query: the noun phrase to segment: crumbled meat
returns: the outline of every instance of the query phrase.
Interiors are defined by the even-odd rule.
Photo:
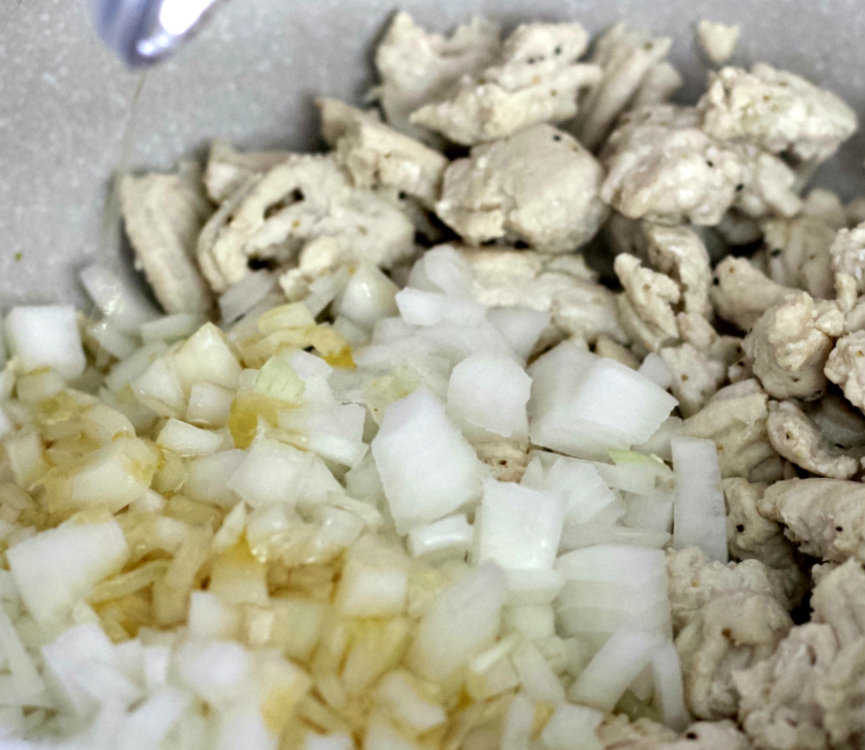
[[[829,380],[841,387],[846,398],[861,409],[865,410],[865,329],[848,334],[838,340],[834,349],[829,356],[825,369],[825,373]]]
[[[697,37],[704,54],[711,63],[716,66],[724,65],[732,56],[740,35],[740,27],[702,19],[697,26]]]
[[[202,187],[200,174],[197,169],[182,167],[178,174],[149,174],[138,177],[127,175],[123,177],[120,187],[121,207],[127,235],[134,251],[136,267],[143,271],[158,300],[167,313],[189,312],[207,315],[212,307],[212,296],[195,262],[195,251],[198,234],[212,210]]]
[[[445,96],[463,76],[473,76],[494,62],[501,48],[498,26],[482,19],[476,19],[458,28],[450,38],[428,32],[416,25],[407,13],[401,12],[396,15],[387,32],[377,48],[375,62],[382,82],[372,92],[381,104],[388,123],[397,129],[427,142],[435,139],[430,132],[409,122],[410,115],[425,104]]]
[[[791,219],[771,219],[761,223],[767,250],[766,264],[769,277],[777,283],[789,287],[799,287],[817,299],[828,299],[834,296],[834,280],[830,250],[835,238],[835,229],[822,218],[809,216],[801,216]]]
[[[820,218],[836,230],[848,227],[848,221],[847,210],[838,195],[831,190],[820,188],[813,188],[802,203],[802,213],[805,215]]]
[[[694,109],[662,104],[637,109],[625,115],[601,151],[601,160],[609,172],[602,189],[602,197],[616,209],[630,218],[643,218],[665,224],[692,223],[698,225],[716,225],[736,199],[736,188],[747,178],[747,169],[736,149],[717,142],[699,128],[698,115]]]
[[[472,440],[472,446],[481,461],[491,467],[493,479],[504,482],[520,482],[530,461],[527,444],[520,444],[514,440],[502,438],[492,435],[487,436],[495,439]]]
[[[671,46],[671,38],[652,39],[622,24],[616,24],[594,43],[590,61],[602,67],[602,77],[587,95],[576,120],[576,135],[586,147],[595,150],[601,145],[619,116],[631,106],[638,106],[637,99],[644,99],[638,104],[651,104],[663,101],[681,86],[681,77],[665,60]]]
[[[517,307],[550,313],[554,324],[565,333],[593,342],[601,335],[606,335],[617,341],[625,342],[626,338],[616,320],[615,297],[609,289],[597,283],[596,278],[579,255],[545,256],[535,252],[499,249],[461,249],[460,254],[472,268],[474,275],[474,292],[476,300],[491,307]]]
[[[712,277],[707,250],[701,239],[692,229],[685,227],[671,227],[650,224],[643,227],[647,242],[647,253],[650,262],[655,269],[669,276],[681,287],[682,311],[707,317],[712,313],[708,295]]]
[[[676,317],[680,336],[683,341],[706,353],[710,358],[722,362],[727,367],[731,366],[741,358],[743,353],[741,337],[726,335],[720,335],[706,318],[700,315],[692,313],[679,313]]]
[[[689,343],[684,343],[677,347],[665,347],[660,349],[658,353],[674,374],[670,392],[679,400],[679,408],[685,418],[690,417],[699,411],[716,393],[727,377],[727,367],[723,361],[712,358],[708,353],[699,350]]]
[[[813,619],[811,623],[794,628],[770,658],[750,668],[734,674],[734,680],[741,696],[739,717],[746,731],[759,747],[768,750],[850,748],[861,747],[865,736],[865,715],[861,709],[865,698],[865,614],[862,603],[865,599],[865,572],[859,563],[851,560],[822,574],[812,595]]]
[[[779,454],[796,465],[816,475],[839,479],[848,479],[858,472],[860,467],[858,458],[843,451],[830,444],[822,434],[819,427],[792,401],[771,402],[767,426],[770,443]]]
[[[797,175],[783,160],[752,145],[743,143],[739,145],[739,153],[748,170],[748,174],[738,192],[735,206],[742,214],[753,219],[760,219],[775,215],[791,217],[797,214],[802,208],[802,202],[797,193]]]
[[[768,397],[756,380],[750,379],[720,389],[698,413],[686,420],[683,433],[692,437],[712,439],[718,447],[718,456],[722,477],[742,477],[756,482],[759,476],[768,480],[781,478],[780,459],[769,443],[766,425],[768,414]]]
[[[726,213],[720,222],[713,228],[727,245],[731,247],[746,245],[756,242],[762,238],[759,222],[743,214],[734,207]],[[726,247],[724,252],[726,255]]]
[[[791,603],[784,588],[766,565],[756,559],[752,559],[724,564],[717,561],[708,561],[704,553],[697,546],[679,550],[667,550],[668,583],[674,634],[680,633],[697,614],[703,606],[715,598],[738,592],[746,592],[773,597],[787,610]]]
[[[624,289],[623,293],[617,296],[620,323],[631,339],[648,351],[659,351],[666,343],[676,340],[679,334],[673,305],[680,301],[681,292],[677,284],[668,276],[643,267],[639,259],[631,255],[623,253],[615,257],[614,270]]]
[[[823,370],[835,339],[843,332],[844,316],[834,303],[814,300],[809,294],[803,292],[789,297],[782,303],[766,311],[743,341],[743,348],[753,362],[753,369],[767,393],[777,398],[799,397],[810,399],[821,397],[827,382]]]
[[[860,482],[820,478],[786,480],[770,485],[758,503],[759,511],[765,518],[784,523],[786,536],[799,545],[801,552],[828,561],[843,561],[850,557],[865,561],[865,484]]]
[[[661,724],[646,718],[641,718],[631,722],[625,714],[614,714],[606,717],[597,730],[597,734],[605,750],[658,750],[665,747],[667,743],[676,741],[677,736],[675,732]]]
[[[854,408],[845,398],[828,393],[808,411],[808,415],[818,426],[830,444],[844,449],[865,446],[865,418],[860,410]]]
[[[745,590],[719,594],[702,606],[678,635],[675,642],[682,666],[686,703],[695,716],[705,719],[716,719],[736,716],[739,695],[733,680],[734,671],[744,669],[772,655],[778,644],[788,633],[792,625],[789,614],[778,600],[770,594]],[[738,566],[746,565],[757,561],[745,561]]]
[[[549,125],[539,125],[497,142],[474,147],[469,158],[455,160],[446,171],[442,197],[435,207],[438,216],[470,244],[476,245],[491,240],[521,240],[543,253],[570,253],[587,242],[596,234],[606,217],[607,209],[599,194],[604,172],[595,158],[572,137]]]
[[[856,296],[865,292],[865,224],[861,224],[853,229],[841,229],[835,237],[830,249],[832,268],[836,276],[836,285],[841,275],[850,278],[853,282],[852,287]]]
[[[348,131],[362,122],[373,123],[371,124],[381,123],[381,118],[377,110],[363,110],[336,99],[325,97],[317,98],[315,103],[319,110],[320,120],[320,135],[329,147],[335,148],[339,140],[346,135]]]
[[[289,157],[288,152],[238,152],[230,144],[216,139],[211,145],[204,175],[204,183],[209,197],[215,204],[221,204],[239,190],[249,178],[266,172]]]
[[[771,307],[781,302],[787,295],[796,291],[773,282],[744,258],[729,256],[721,261],[715,269],[713,285],[710,290],[710,297],[718,316],[732,323],[744,331],[749,331],[765,312]]]
[[[219,292],[248,275],[250,261],[267,263],[283,269],[297,265],[324,270],[341,261],[367,261],[385,268],[413,252],[414,226],[401,211],[370,191],[353,188],[344,174],[330,157],[293,155],[264,175],[249,178],[245,186],[213,216],[199,238],[198,257],[202,270],[213,288]]]
[[[788,153],[797,159],[824,161],[856,130],[857,122],[855,112],[835,95],[814,85],[797,75],[761,63],[753,66],[751,73],[731,66],[711,74],[708,89],[698,104],[704,130],[710,136],[722,141],[744,139],[772,153]]]
[[[392,188],[416,199],[426,208],[431,210],[440,194],[442,180],[448,161],[443,155],[420,142],[385,125],[365,118],[358,118],[348,125],[336,144],[335,160],[350,174],[356,187],[371,189],[385,187]]]
[[[473,76],[464,76],[445,97],[421,107],[411,115],[410,122],[441,133],[454,142],[464,145],[473,145],[506,137],[528,127],[542,123],[558,123],[572,118],[577,112],[577,100],[579,91],[601,80],[601,69],[596,65],[579,63],[589,40],[586,31],[578,24],[548,24],[538,23],[519,26],[502,46],[501,54],[494,64]]]
[[[799,567],[794,546],[784,535],[781,526],[776,522],[765,518],[759,513],[758,504],[767,487],[765,483],[750,483],[741,478],[731,478],[723,480],[727,518],[728,545],[732,556],[739,560],[756,559],[766,566],[766,572],[775,587],[776,597],[792,606],[798,605],[808,588],[808,578]],[[781,591],[785,592],[783,597],[777,594]]]

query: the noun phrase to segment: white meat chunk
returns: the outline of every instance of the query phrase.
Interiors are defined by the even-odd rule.
[[[697,233],[688,227],[672,227],[654,224],[648,224],[643,227],[646,238],[648,258],[654,269],[667,275],[677,283],[681,291],[682,310],[687,313],[710,317],[712,309],[709,299],[709,289],[712,279],[709,256],[705,246]]]
[[[601,192],[605,201],[629,218],[641,218],[671,225],[689,222],[696,225],[716,225],[735,201],[737,187],[745,182],[748,171],[736,149],[714,140],[701,130],[697,110],[666,104],[638,108],[623,116],[601,152],[601,161],[609,171]]]
[[[809,216],[821,218],[835,230],[849,227],[847,209],[837,194],[830,190],[822,188],[813,188],[808,194],[802,203],[802,213]],[[853,227],[859,222],[854,222]]]
[[[858,296],[865,292],[865,224],[861,224],[852,229],[842,228],[836,235],[831,245],[830,250],[832,269],[835,275],[836,291],[838,290],[839,280],[843,276],[850,280],[849,284],[855,290],[854,294]]]
[[[290,153],[281,151],[265,152],[239,152],[228,143],[221,140],[214,140],[211,145],[204,174],[204,183],[209,197],[215,204],[221,204],[243,187],[249,178],[265,173],[288,158]]]
[[[750,379],[720,389],[700,411],[685,421],[683,428],[684,435],[714,440],[718,448],[718,456],[722,477],[742,477],[754,481],[779,479],[781,475],[781,465],[779,457],[769,443],[766,424],[768,416],[768,397],[756,380]]]
[[[674,374],[670,390],[679,401],[679,408],[685,418],[689,417],[697,413],[716,393],[727,377],[727,366],[724,361],[713,358],[709,353],[700,350],[689,343],[683,343],[679,346],[661,348],[658,353]]]
[[[740,35],[740,26],[732,25],[702,19],[696,27],[697,38],[706,57],[713,65],[718,66],[724,65],[732,56]]]
[[[741,696],[739,717],[746,731],[759,747],[771,750],[849,748],[860,747],[865,733],[865,715],[862,710],[865,693],[865,572],[859,563],[851,560],[822,574],[812,596],[813,617],[811,623],[793,629],[772,657],[752,668],[735,673],[734,680]]]
[[[677,340],[679,335],[674,307],[681,300],[681,292],[678,285],[668,276],[644,267],[637,257],[623,253],[615,257],[614,270],[625,291],[617,297],[620,323],[631,339],[647,351],[659,351],[665,344]]]
[[[476,245],[492,240],[523,241],[542,253],[571,253],[594,237],[606,218],[608,209],[599,194],[604,172],[593,156],[569,135],[544,123],[522,131],[502,140],[472,148],[471,157],[454,161],[445,172],[442,198],[436,205],[436,214],[469,244]]]
[[[349,130],[361,123],[381,123],[381,117],[376,110],[363,110],[336,99],[325,97],[319,97],[315,103],[319,110],[320,120],[320,133],[323,139],[329,147],[335,148],[339,140],[346,135]]]
[[[618,23],[594,42],[590,61],[600,66],[603,72],[600,80],[590,90],[577,116],[575,134],[586,147],[595,150],[600,146],[621,114],[633,106],[663,102],[682,85],[682,80],[678,73],[665,59],[671,46],[671,38],[654,39]]]
[[[710,289],[710,298],[719,317],[734,324],[743,331],[749,331],[769,308],[782,302],[787,295],[796,291],[774,282],[744,258],[728,256],[719,263],[714,272],[713,285]]]
[[[473,290],[476,301],[491,307],[515,307],[550,313],[554,325],[567,335],[581,338],[591,343],[603,334],[617,341],[622,342],[627,340],[616,319],[615,296],[610,290],[599,284],[581,256],[550,256],[531,251],[496,249],[463,249],[459,250],[461,256],[473,270]]]
[[[721,141],[746,140],[772,153],[787,153],[802,161],[824,161],[834,153],[842,142],[852,135],[857,125],[855,112],[835,95],[790,72],[779,70],[761,62],[748,71],[728,66],[710,76],[709,87],[697,105],[702,115],[703,128],[708,135]]]
[[[781,159],[751,144],[744,143],[738,144],[740,155],[747,168],[748,173],[741,187],[737,186],[736,208],[746,216],[756,220],[772,216],[793,217],[802,209],[803,203],[797,192],[799,175]]]
[[[808,578],[800,569],[797,562],[795,548],[785,536],[780,524],[761,516],[758,505],[767,487],[765,483],[750,483],[742,478],[730,478],[723,481],[727,518],[728,545],[732,556],[740,560],[757,560],[766,566],[766,572],[774,585],[776,598],[793,606],[798,605],[808,588]]]
[[[699,609],[676,638],[675,643],[681,661],[686,703],[692,714],[699,718],[714,720],[737,716],[739,694],[733,679],[733,674],[771,656],[792,626],[792,620],[782,604],[771,594],[740,590],[715,596]]]
[[[865,417],[860,410],[851,405],[849,401],[833,394],[827,394],[817,402],[810,405],[814,407],[808,411],[808,415],[818,426],[830,444],[846,449],[865,446]]]
[[[336,144],[335,159],[351,176],[355,187],[370,189],[392,188],[416,199],[426,208],[431,210],[440,195],[442,179],[449,160],[441,154],[417,140],[383,124],[364,118],[356,118],[347,128]]]
[[[427,142],[434,141],[436,137],[427,130],[410,122],[410,115],[429,102],[444,98],[464,76],[473,76],[493,63],[501,49],[498,26],[488,21],[476,18],[456,30],[450,38],[426,31],[417,25],[407,13],[401,12],[395,15],[394,19],[376,51],[375,62],[381,81],[372,93],[381,104],[388,123],[396,129]]]
[[[771,402],[767,428],[770,442],[775,450],[783,457],[794,464],[816,475],[838,479],[849,479],[860,470],[860,462],[858,458],[830,444],[822,434],[819,427],[792,401]]]
[[[479,459],[490,467],[493,479],[503,482],[520,482],[530,461],[527,444],[514,440],[491,435],[486,435],[487,439],[469,439]]]
[[[668,583],[674,634],[680,633],[699,612],[702,607],[715,598],[738,592],[749,592],[776,598],[786,609],[791,603],[784,588],[766,565],[755,559],[748,559],[741,562],[722,563],[717,561],[708,561],[704,553],[697,547],[689,547],[681,550],[667,550],[667,565]]]
[[[740,732],[732,721],[727,720],[712,722],[696,722],[687,727],[680,736],[665,726],[645,718],[641,718],[631,722],[626,714],[612,714],[606,718],[596,731],[604,750],[751,750],[747,736]]]
[[[157,299],[167,313],[184,313],[209,314],[214,300],[195,260],[196,244],[200,230],[213,210],[202,188],[200,175],[197,169],[182,167],[177,174],[149,174],[138,177],[130,175],[123,176],[120,186],[121,209],[127,234],[135,255],[136,268],[143,271]]]
[[[601,70],[598,66],[577,62],[586,50],[588,38],[586,31],[578,24],[551,24],[538,23],[519,26],[504,43],[499,57],[494,64],[473,76],[465,76],[446,97],[423,106],[411,115],[410,122],[441,133],[453,142],[469,146],[506,137],[522,129],[542,123],[558,123],[572,118],[577,112],[577,99],[580,91],[600,80]]]
[[[841,562],[851,557],[865,562],[865,484],[859,482],[821,478],[783,480],[769,486],[757,506],[764,517],[784,524],[786,536],[799,545],[801,552],[823,560]]]
[[[844,316],[834,303],[814,300],[809,294],[802,292],[766,311],[743,341],[743,348],[753,363],[753,369],[768,394],[779,399],[793,397],[811,399],[821,397],[827,382],[823,370],[835,339],[843,332]]]
[[[865,411],[865,329],[845,335],[838,340],[828,359],[825,369],[825,373],[829,380],[841,387],[845,397],[854,405]]]
[[[353,188],[345,175],[332,159],[324,156],[293,155],[263,175],[249,178],[245,186],[213,216],[199,238],[198,257],[202,270],[213,288],[219,292],[248,275],[250,262],[266,263],[283,270],[298,267],[302,273],[321,273],[344,261],[367,262],[386,268],[413,253],[414,226],[404,213],[371,191]],[[284,289],[289,290],[285,280],[281,280]]]
[[[681,339],[707,355],[712,359],[722,362],[727,368],[741,359],[743,353],[741,337],[726,335],[720,335],[709,321],[701,315],[683,312],[677,315],[677,322]]]
[[[770,219],[761,224],[768,256],[766,261],[768,276],[777,283],[784,286],[801,288],[817,299],[829,299],[834,297],[834,276],[832,270],[832,256],[830,251],[835,239],[836,230],[822,218],[803,215],[792,219]]]

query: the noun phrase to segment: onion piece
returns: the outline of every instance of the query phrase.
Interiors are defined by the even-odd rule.
[[[550,313],[526,309],[504,307],[490,309],[487,313],[487,319],[502,335],[514,353],[525,363],[534,350],[541,336],[550,324],[551,318]]]
[[[153,341],[160,340],[170,343],[184,339],[195,333],[204,322],[202,318],[192,313],[178,313],[166,316],[144,323],[140,329],[141,338],[146,343]]]
[[[517,694],[512,701],[505,719],[499,750],[524,750],[530,746],[531,735],[535,719],[536,707],[534,703],[521,694]]]
[[[401,613],[405,605],[408,580],[409,561],[401,549],[386,544],[369,534],[355,543],[349,552],[337,593],[336,606],[344,615],[352,617],[387,617]]]
[[[511,657],[521,682],[525,694],[532,700],[537,702],[557,704],[565,702],[565,691],[558,678],[544,658],[530,642],[524,641],[512,651]]]
[[[124,359],[134,353],[139,345],[135,338],[117,328],[106,318],[98,321],[88,322],[86,328],[87,335],[94,339],[101,349],[119,360]]]
[[[725,563],[729,560],[727,541],[726,510],[716,446],[712,440],[677,437],[671,441],[676,479],[673,547],[680,550],[692,545],[700,547],[709,559]]]
[[[652,678],[655,686],[655,698],[661,710],[664,724],[676,731],[682,732],[691,722],[691,718],[685,704],[683,682],[680,662],[677,650],[672,642],[665,642],[657,647],[653,653],[651,659]]]
[[[653,382],[663,389],[668,390],[672,384],[674,378],[674,374],[667,363],[656,353],[650,352],[643,361],[638,370],[639,373]]]
[[[445,723],[447,715],[442,707],[424,698],[418,691],[407,673],[396,671],[385,676],[376,688],[375,695],[377,702],[385,707],[391,715],[395,717],[401,725],[408,727],[414,733],[421,734]]]
[[[162,429],[157,437],[156,442],[160,447],[183,457],[204,456],[213,454],[223,445],[224,437],[218,433],[197,427],[171,417]]]
[[[407,287],[396,294],[395,300],[401,316],[406,323],[416,326],[431,326],[446,320],[462,325],[477,326],[486,318],[486,307],[470,300],[450,299],[440,294]]]
[[[20,368],[27,372],[47,367],[55,370],[67,380],[76,378],[84,372],[86,361],[77,322],[77,313],[71,305],[49,305],[44,306],[14,307],[5,318],[5,334],[11,351],[18,361]]]
[[[95,264],[85,268],[80,272],[79,277],[88,294],[94,303],[107,318],[122,331],[133,334],[138,334],[142,325],[158,317],[158,311],[137,288],[126,282],[113,270],[103,265]]]
[[[546,750],[602,750],[603,745],[598,738],[596,732],[604,717],[603,712],[583,706],[568,704],[559,705],[541,733],[541,740]]]
[[[231,477],[226,486],[244,500],[253,508],[257,508],[275,504],[282,504],[292,509],[300,498],[311,466],[311,456],[292,447],[267,438],[257,438],[246,452],[243,460]]]
[[[461,557],[471,548],[474,535],[474,528],[468,522],[465,514],[457,514],[440,520],[426,526],[414,528],[409,532],[407,542],[410,553],[415,557],[427,555],[444,556],[457,555]]]
[[[506,633],[519,633],[529,640],[534,641],[555,635],[555,615],[551,604],[527,604],[529,605],[508,606],[503,609],[502,624],[502,630]]]
[[[219,298],[219,307],[222,320],[225,324],[231,325],[265,299],[270,292],[276,287],[277,279],[273,274],[266,270],[258,270],[246,275],[239,281],[231,285]]]
[[[373,264],[363,262],[353,273],[346,286],[336,300],[335,309],[338,314],[346,317],[363,328],[371,330],[378,321],[399,314],[395,298],[399,289],[396,284]]]
[[[552,602],[560,592],[565,582],[564,576],[557,570],[508,570],[507,575],[508,594],[507,599],[509,605],[540,605]]]

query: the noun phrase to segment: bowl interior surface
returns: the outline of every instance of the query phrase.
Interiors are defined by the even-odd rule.
[[[223,5],[206,28],[172,60],[144,74],[128,72],[95,37],[86,0],[6,0],[0,38],[0,310],[21,302],[83,301],[75,276],[79,267],[98,258],[130,265],[118,240],[115,221],[104,220],[110,178],[117,169],[170,169],[182,156],[200,156],[210,139],[224,137],[242,148],[273,147],[308,149],[317,147],[317,124],[313,96],[323,94],[359,102],[374,79],[371,50],[395,10],[408,10],[421,24],[442,32],[478,13],[499,21],[505,29],[528,20],[577,21],[593,32],[620,21],[674,39],[671,58],[686,78],[682,99],[694,100],[705,82],[706,70],[693,40],[693,25],[703,18],[742,25],[742,35],[733,63],[747,65],[760,60],[797,72],[843,96],[861,114],[865,113],[865,6],[857,0],[565,0],[404,0],[400,3],[364,0],[234,0]],[[865,192],[865,139],[858,133],[820,173],[818,183],[838,189],[846,199]]]

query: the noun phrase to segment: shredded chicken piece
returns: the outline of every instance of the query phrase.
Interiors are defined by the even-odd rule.
[[[843,332],[844,316],[833,302],[816,302],[808,293],[802,292],[767,310],[743,341],[743,348],[753,363],[753,371],[760,379],[766,392],[777,398],[799,397],[813,400],[822,395],[827,383],[823,370],[835,340]]]
[[[200,174],[197,169],[183,168],[176,174],[150,174],[139,177],[125,175],[120,184],[121,207],[127,235],[134,251],[136,267],[143,271],[158,300],[167,313],[191,312],[205,315],[209,314],[213,302],[211,294],[195,262],[195,251],[198,234],[212,210],[202,187]]]
[[[401,131],[427,142],[437,139],[427,130],[409,122],[411,114],[427,103],[446,96],[463,76],[473,76],[493,63],[501,49],[498,25],[477,18],[457,29],[450,38],[428,32],[417,25],[407,13],[397,13],[376,51],[375,63],[382,82],[371,92],[380,102],[389,124]]]
[[[835,95],[790,72],[779,70],[761,62],[748,71],[728,66],[710,76],[709,86],[698,105],[705,133],[721,141],[744,139],[772,153],[789,153],[797,159],[824,161],[856,130],[857,120],[854,111]]]
[[[812,473],[821,476],[839,479],[848,479],[858,472],[860,463],[857,457],[850,455],[830,444],[822,434],[818,426],[793,402],[771,402],[767,427],[770,443],[781,456]]]
[[[680,301],[681,293],[677,284],[668,276],[643,267],[639,259],[634,256],[622,253],[615,258],[614,269],[625,291],[617,298],[622,326],[628,334],[648,351],[658,351],[665,343],[678,339],[678,329],[673,305]]]
[[[470,158],[455,160],[446,171],[441,199],[436,206],[437,215],[470,244],[476,245],[491,240],[522,240],[539,251],[550,253],[569,253],[582,246],[596,234],[606,217],[607,209],[599,194],[604,172],[593,156],[572,137],[549,125],[539,125],[497,142],[473,147]]]
[[[683,343],[677,347],[663,347],[658,352],[674,374],[670,390],[679,401],[679,408],[685,418],[689,417],[697,413],[716,393],[727,377],[727,366],[724,361],[712,358],[709,354],[698,349],[689,343]]]
[[[846,398],[861,409],[865,410],[865,331],[861,330],[846,335],[838,340],[834,349],[829,356],[825,369],[825,373],[829,380],[841,387]]]
[[[722,477],[743,477],[755,482],[759,477],[770,481],[781,477],[780,459],[769,443],[766,425],[768,414],[768,397],[756,380],[749,379],[720,389],[698,413],[686,420],[683,431],[687,436],[713,439],[718,447],[718,456]]]
[[[653,39],[622,24],[616,24],[594,43],[590,61],[602,67],[603,75],[587,95],[576,120],[576,135],[586,147],[595,150],[601,145],[619,116],[630,107],[663,102],[682,85],[681,77],[665,60],[671,46],[671,38]]]
[[[647,252],[650,263],[657,271],[666,274],[680,286],[683,311],[708,317],[711,313],[711,304],[709,300],[709,289],[712,278],[707,249],[697,233],[686,227],[671,227],[650,224],[643,228],[647,239]]]
[[[786,480],[770,485],[758,503],[759,512],[766,518],[783,523],[786,527],[785,534],[800,547],[800,551],[819,559],[842,562],[851,556],[865,561],[865,485],[859,482],[820,478]]]
[[[743,331],[749,331],[769,308],[781,302],[789,293],[795,293],[794,289],[788,288],[774,282],[743,258],[728,256],[721,261],[715,269],[713,285],[710,290],[710,297],[718,316],[734,324]]]
[[[411,115],[410,122],[441,133],[454,142],[469,146],[510,136],[520,130],[542,123],[558,123],[572,118],[577,112],[578,91],[596,83],[601,77],[601,67],[577,62],[587,48],[588,34],[579,24],[549,24],[537,23],[519,26],[505,42],[496,63],[473,76],[465,75],[445,97],[421,107]]]
[[[767,249],[767,273],[776,283],[789,287],[799,287],[817,299],[828,299],[834,296],[834,280],[830,249],[835,238],[835,229],[822,218],[809,216],[801,216],[791,219],[774,219],[763,222],[762,228]]]
[[[630,218],[643,218],[665,224],[691,223],[710,226],[718,223],[735,200],[737,186],[744,184],[748,171],[736,149],[718,142],[705,134],[699,127],[699,117],[695,109],[663,104],[638,109],[624,115],[601,152],[601,160],[609,172],[602,189],[602,197],[616,209]]]
[[[289,153],[280,151],[266,152],[239,152],[225,141],[215,140],[211,145],[204,175],[204,183],[209,197],[215,204],[221,204],[239,190],[249,178],[266,172],[289,157]]]
[[[760,219],[772,216],[793,217],[802,209],[802,201],[798,194],[798,175],[782,159],[751,144],[738,143],[740,156],[748,169],[748,174],[737,194],[735,206],[742,214],[753,219]]]
[[[499,249],[462,249],[458,252],[471,267],[474,275],[474,292],[476,300],[491,307],[518,307],[550,313],[554,324],[565,333],[593,343],[599,335],[606,335],[616,341],[623,342],[627,340],[616,320],[615,297],[610,290],[599,284],[581,256],[545,256],[536,252]]]
[[[712,598],[695,613],[675,641],[682,665],[686,701],[689,709],[695,716],[705,719],[718,719],[736,716],[739,696],[733,680],[734,671],[744,669],[772,655],[778,644],[787,634],[792,626],[792,620],[780,602],[770,594],[745,590],[721,594]]]
[[[213,288],[218,292],[248,275],[250,261],[266,262],[283,269],[296,265],[305,266],[309,272],[325,270],[342,261],[367,261],[385,268],[413,253],[414,226],[402,212],[370,191],[353,188],[331,157],[294,155],[288,159],[262,176],[251,177],[243,188],[213,216],[199,238],[198,257],[202,270]]]
[[[704,20],[697,25],[697,38],[704,53],[710,62],[717,67],[723,65],[732,57],[740,35],[740,27],[736,25],[728,25],[723,23]]]

